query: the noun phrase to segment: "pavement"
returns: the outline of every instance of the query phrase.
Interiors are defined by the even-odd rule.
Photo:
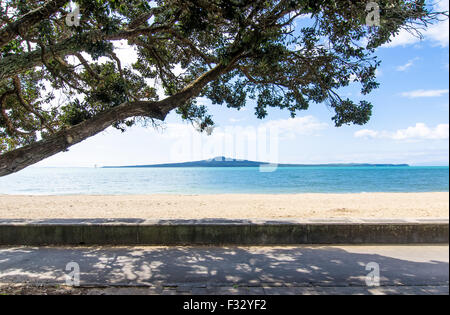
[[[11,287],[27,286],[37,288],[60,288],[66,284],[67,275],[79,267],[80,288],[69,288],[70,293],[93,294],[200,294],[230,295],[315,294],[449,294],[449,246],[431,246],[307,246],[285,247],[64,247],[0,247],[0,292],[12,292]],[[376,280],[377,268],[379,268],[379,284]]]

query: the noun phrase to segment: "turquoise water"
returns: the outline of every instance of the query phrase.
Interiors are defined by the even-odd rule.
[[[58,195],[79,194],[113,194],[118,195],[163,193],[164,194],[206,194],[229,193],[267,193],[282,194],[305,193],[346,193],[369,192],[445,192],[449,191],[449,167],[307,167],[280,168],[273,173],[261,173],[258,168],[150,168],[128,169],[76,168],[30,168],[15,174],[0,178],[0,194]]]

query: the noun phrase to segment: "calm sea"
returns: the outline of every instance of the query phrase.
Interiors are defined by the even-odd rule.
[[[79,194],[111,194],[118,195],[141,194],[207,194],[230,193],[265,193],[282,194],[305,193],[346,193],[371,192],[449,192],[449,167],[291,167],[281,168],[271,173],[261,173],[258,168],[146,168],[130,169],[74,168],[29,168],[16,174],[0,178],[0,194],[58,195]]]

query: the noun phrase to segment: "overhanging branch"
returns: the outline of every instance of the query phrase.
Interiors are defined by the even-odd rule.
[[[92,118],[70,128],[58,132],[45,139],[4,154],[0,156],[0,176],[5,176],[21,170],[44,159],[66,150],[70,147],[82,141],[103,131],[117,121],[123,120],[130,117],[141,116],[149,117],[157,119],[164,119],[164,116],[158,110],[155,102],[134,102],[132,103],[126,103],[106,111]]]
[[[38,66],[42,65],[42,55],[46,56],[51,54],[62,57],[86,50],[90,44],[103,40],[113,41],[131,38],[140,35],[147,35],[162,32],[167,29],[164,27],[148,27],[131,30],[123,30],[109,35],[99,31],[94,31],[88,32],[79,36],[74,36],[55,44],[47,49],[43,53],[42,49],[38,48],[30,52],[13,55],[0,59],[0,82],[19,74],[23,73]]]
[[[147,117],[164,121],[170,111],[180,106],[192,98],[200,94],[201,90],[210,82],[216,79],[233,66],[238,57],[236,56],[231,64],[220,64],[202,75],[196,80],[181,91],[161,101],[154,102],[150,101],[145,101],[127,102],[112,108],[101,113],[92,118],[72,127],[58,132],[45,139],[4,154],[0,156],[0,177],[8,175],[19,171],[44,159],[66,150],[70,147],[78,143],[103,131],[116,122],[132,117]]]

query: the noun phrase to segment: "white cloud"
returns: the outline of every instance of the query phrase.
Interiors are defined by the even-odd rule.
[[[421,31],[425,41],[429,41],[435,45],[443,47],[448,47],[449,43],[449,20],[448,19],[436,23],[428,27],[425,31]],[[405,30],[401,30],[399,34],[392,38],[392,41],[384,46],[384,47],[388,48],[401,46],[405,46],[417,44],[421,42],[420,38],[417,37]],[[434,10],[442,12],[445,11],[449,11],[449,0],[441,0],[434,6]]]
[[[229,122],[235,124],[243,121],[246,119],[231,118],[230,117]]]
[[[300,117],[267,121],[256,126],[238,126],[234,125],[226,126],[217,126],[212,134],[212,135],[207,138],[222,137],[228,132],[225,131],[236,130],[245,130],[249,131],[262,130],[266,130],[274,132],[282,138],[294,138],[298,135],[317,135],[317,132],[325,129],[330,126],[326,123],[321,122],[313,116],[303,116],[305,117]],[[198,132],[191,124],[181,123],[171,123],[164,125],[162,129],[158,131],[154,131],[154,129],[148,129],[151,133],[155,132],[160,133],[160,136],[166,138],[179,138],[192,133],[197,134]]]
[[[119,59],[120,59],[122,66],[123,67],[131,67],[132,64],[136,62],[138,58],[137,51],[126,42],[128,41],[122,40],[121,41],[115,42],[114,45],[114,51]]]
[[[447,89],[435,90],[424,90],[420,89],[422,90],[418,90],[407,92],[405,92],[401,94],[403,97],[413,98],[417,98],[436,97],[440,97],[444,95],[449,93],[449,90]]]
[[[379,133],[376,131],[367,129],[363,129],[365,130],[362,130],[355,132],[354,136],[358,138],[375,138],[377,137]]]
[[[217,156],[224,156],[241,159],[278,162],[280,157],[278,148],[280,143],[284,141],[296,141],[304,135],[316,136],[320,130],[327,128],[328,124],[320,122],[318,119],[312,116],[274,120],[261,123],[257,125],[235,125],[217,126],[209,136],[204,133],[199,133],[191,124],[181,123],[171,123],[164,125],[163,130],[156,131],[153,129],[147,129],[148,137],[160,139],[170,146],[169,161],[173,162],[195,160],[202,160]]]
[[[449,140],[449,124],[440,124],[433,128],[428,127],[425,123],[417,123],[416,125],[405,129],[401,129],[394,132],[384,131],[377,131],[366,129],[355,132],[354,136],[357,138],[380,139],[403,140]]]
[[[304,21],[307,20],[305,21],[310,21],[312,19],[312,15],[310,14],[304,14],[299,16],[294,19],[294,24],[299,24]]]
[[[392,138],[396,140],[417,139],[434,139],[439,140],[437,139],[444,140],[449,139],[449,124],[441,124],[434,128],[430,128],[425,124],[421,123],[417,123],[416,126],[407,128],[403,130],[398,130],[394,135],[393,133]]]
[[[397,71],[403,72],[407,70],[413,66],[418,59],[419,58],[415,58],[415,59],[410,60],[404,65],[399,66],[395,69],[397,69]]]
[[[307,116],[303,117],[299,117],[287,119],[273,120],[265,123],[260,126],[268,129],[273,128],[277,129],[280,136],[290,138],[294,138],[298,135],[315,135],[319,131],[328,128],[328,124],[321,122],[313,116]]]

